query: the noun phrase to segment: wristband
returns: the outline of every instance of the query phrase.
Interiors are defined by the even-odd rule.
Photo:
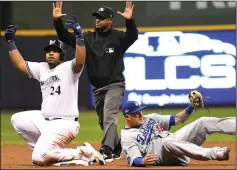
[[[12,42],[7,43],[7,46],[9,51],[13,51],[13,50],[17,49],[14,41],[10,41]]]
[[[76,40],[76,44],[80,46],[85,46],[84,39],[82,38],[78,38],[77,36]]]
[[[142,164],[143,157],[142,159],[142,157],[138,157],[134,159],[133,164],[135,166],[139,167],[143,167],[146,166]]]
[[[192,111],[193,113],[194,108],[194,106],[193,108],[190,104],[185,110],[186,114],[191,115]]]

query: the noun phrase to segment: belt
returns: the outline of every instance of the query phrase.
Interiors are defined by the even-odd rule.
[[[72,118],[74,117],[67,117],[69,118],[66,117],[64,118],[46,118],[44,119],[48,121],[57,120],[61,120],[59,119],[64,120],[71,120],[78,121],[78,118],[76,117]]]

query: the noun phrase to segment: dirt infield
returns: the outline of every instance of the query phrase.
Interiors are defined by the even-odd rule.
[[[117,160],[111,163],[108,163],[104,166],[99,166],[98,164],[94,164],[90,166],[86,167],[87,166],[79,166],[59,167],[55,166],[45,167],[40,167],[33,165],[32,166],[31,155],[31,150],[25,145],[1,145],[1,169],[23,169],[37,169],[41,168],[46,169],[136,169],[128,166],[124,156],[119,160]],[[225,146],[229,146],[231,149],[230,156],[230,160],[228,161],[200,161],[192,160],[190,165],[189,166],[181,167],[153,167],[155,166],[147,167],[145,168],[154,169],[208,169],[236,169],[236,149],[235,142],[207,142],[202,146],[204,147]],[[92,145],[97,149],[99,149],[99,145]],[[73,148],[77,147],[74,145],[69,145],[69,147]],[[140,168],[138,169],[142,169],[144,168]]]

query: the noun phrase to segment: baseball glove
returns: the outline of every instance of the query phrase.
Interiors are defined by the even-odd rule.
[[[195,108],[195,110],[198,108],[203,108],[207,109],[210,114],[210,111],[207,106],[205,108],[204,106],[203,97],[201,93],[196,90],[194,90],[190,92],[188,97],[189,97],[190,102],[191,106]]]
[[[195,108],[195,109],[198,108],[202,108],[204,107],[203,98],[201,94],[201,93],[196,90],[194,90],[190,92],[188,97],[189,97],[190,102],[191,106]]]

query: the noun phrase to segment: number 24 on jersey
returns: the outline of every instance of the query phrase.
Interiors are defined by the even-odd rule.
[[[59,85],[56,89],[54,86],[52,86],[50,87],[51,91],[50,95],[53,95],[57,93],[59,96],[61,94],[61,90]]]

